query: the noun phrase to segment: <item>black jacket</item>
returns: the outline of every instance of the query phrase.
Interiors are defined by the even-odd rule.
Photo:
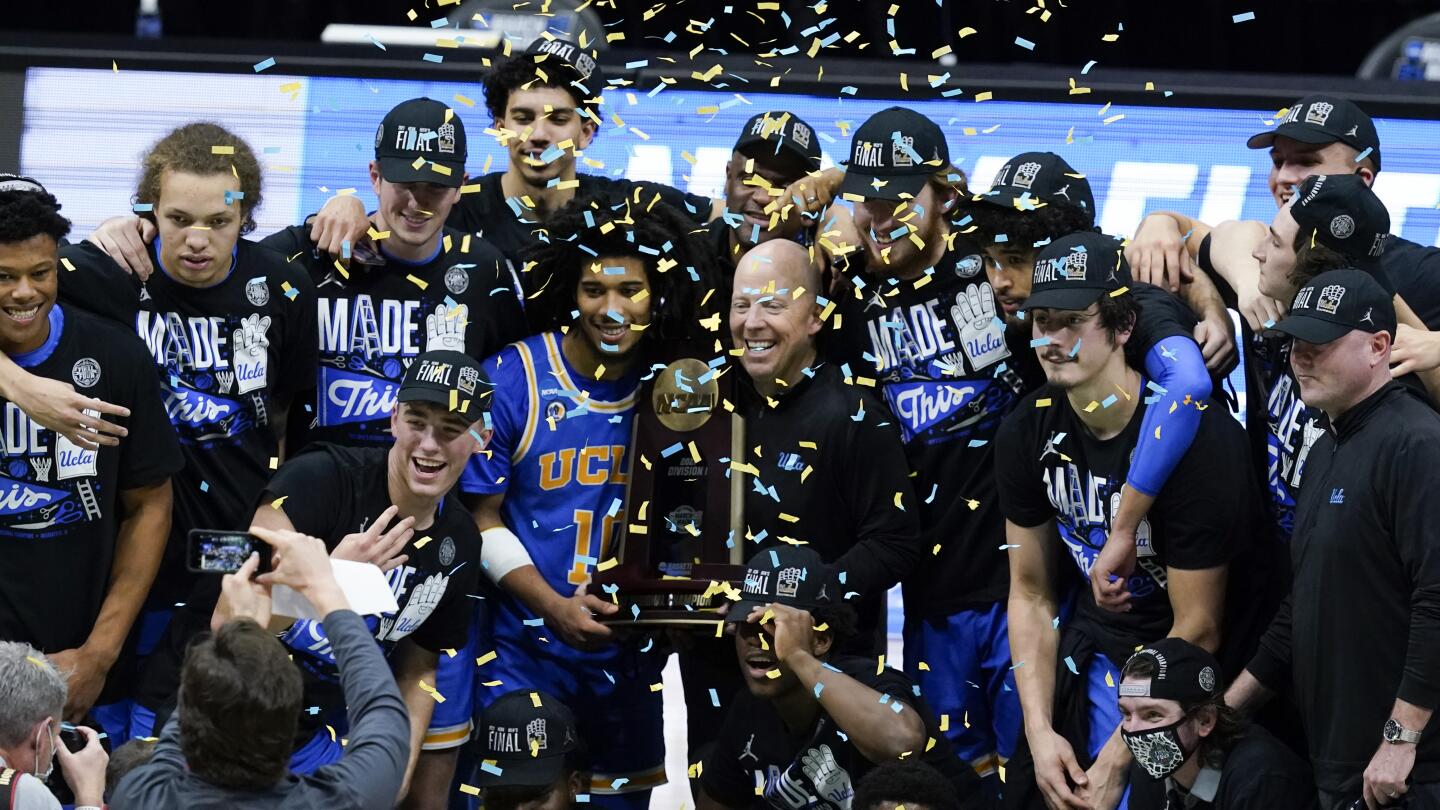
[[[746,418],[746,461],[754,468],[745,499],[745,521],[748,532],[747,549],[777,545],[788,540],[805,542],[842,571],[845,591],[860,593],[861,637],[874,630],[885,591],[911,572],[921,562],[926,550],[921,547],[918,512],[898,428],[890,419],[890,413],[866,389],[846,384],[834,365],[822,363],[792,388],[769,400],[742,384],[742,411]]]
[[[1247,669],[1266,686],[1278,690],[1290,679],[1308,734],[1310,755],[1320,789],[1359,795],[1362,772],[1381,743],[1381,731],[1397,698],[1432,710],[1440,704],[1440,478],[1434,466],[1440,458],[1440,417],[1410,388],[1392,381],[1338,418],[1312,446],[1298,497],[1291,549],[1294,577],[1291,591]],[[1419,745],[1412,778],[1415,783],[1440,781],[1440,724],[1430,722]]]

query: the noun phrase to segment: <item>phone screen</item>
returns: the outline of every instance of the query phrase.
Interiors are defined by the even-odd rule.
[[[259,571],[268,571],[270,562],[269,545],[245,532],[194,529],[188,533],[187,566],[191,572],[219,574],[233,573],[241,567],[253,551],[261,552]]]

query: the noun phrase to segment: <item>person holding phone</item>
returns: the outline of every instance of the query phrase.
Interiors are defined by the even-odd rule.
[[[240,570],[223,578],[221,596],[211,620],[212,633],[191,646],[183,667],[179,708],[166,722],[150,761],[127,774],[116,787],[109,806],[115,810],[208,807],[278,808],[283,807],[392,808],[405,770],[409,728],[405,704],[364,619],[352,611],[333,574],[325,542],[311,535],[253,527],[252,533],[271,548],[273,571],[257,575],[261,555],[252,553]],[[289,650],[266,629],[271,619],[271,588],[279,583],[295,590],[320,614],[336,661],[345,702],[350,706],[349,743],[341,760],[302,777],[289,771],[290,750],[306,696],[300,671],[289,658]]]

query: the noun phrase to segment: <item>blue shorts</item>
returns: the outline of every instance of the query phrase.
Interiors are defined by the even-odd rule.
[[[91,708],[91,717],[98,723],[113,749],[138,736],[150,736],[154,718],[153,713],[149,713],[149,719],[142,730],[132,728],[131,717],[138,705],[134,700],[126,698]],[[173,607],[161,610],[147,610],[140,613],[131,629],[131,639],[134,643],[133,658],[126,656],[121,658],[130,673],[139,673],[144,662],[153,652],[168,627],[174,612]],[[111,676],[118,676],[122,678],[126,673],[117,673]]]
[[[489,628],[486,622],[487,612],[481,607],[476,609],[471,621],[469,638],[464,648],[457,650],[454,656],[442,652],[437,663],[435,689],[446,700],[436,704],[421,750],[432,751],[452,749],[465,743],[470,738],[475,710],[474,696],[476,685],[476,659],[488,649]]]
[[[617,647],[615,655],[598,662],[564,657],[568,647],[556,644],[557,655],[527,640],[495,636],[495,658],[479,668],[475,695],[478,706],[486,706],[506,693],[522,688],[543,691],[559,699],[575,714],[578,733],[588,747],[592,780],[590,791],[597,806],[647,806],[649,790],[666,782],[664,766],[665,750],[661,692],[651,687],[660,684],[665,657],[653,643],[647,653],[628,647]]]
[[[996,603],[984,609],[961,611],[937,620],[909,619],[904,632],[905,670],[920,687],[926,703],[937,716],[945,716],[949,722],[946,734],[962,759],[968,761],[980,776],[989,776],[1013,754],[1022,726],[1021,707],[1012,672],[1005,603]],[[919,667],[924,661],[929,671]]]
[[[1118,685],[1121,679],[1120,672],[1104,654],[1097,652],[1091,657],[1087,670],[1087,696],[1089,727],[1088,752],[1093,760],[1120,725],[1121,718],[1118,706]],[[1127,810],[1130,791],[1128,785],[1116,809]]]

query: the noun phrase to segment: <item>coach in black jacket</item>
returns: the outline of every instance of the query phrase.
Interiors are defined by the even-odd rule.
[[[878,636],[883,594],[923,559],[917,509],[899,431],[883,404],[864,388],[847,382],[838,368],[817,361],[816,337],[821,326],[816,295],[819,279],[804,248],[793,242],[775,239],[750,250],[737,266],[729,314],[730,330],[744,373],[741,409],[746,419],[746,471],[749,475],[744,512],[749,540],[762,548],[783,543],[807,543],[839,570],[845,591],[860,594],[856,652],[866,651]]]
[[[1440,417],[1412,390],[1391,380],[1388,366],[1396,319],[1390,298],[1373,278],[1358,269],[1323,272],[1297,292],[1288,317],[1275,328],[1295,338],[1290,359],[1305,402],[1324,410],[1329,426],[1311,450],[1297,502],[1292,551],[1294,578],[1291,593],[1261,642],[1261,648],[1227,694],[1229,703],[1242,709],[1284,686],[1288,673],[1305,725],[1322,808],[1340,808],[1362,797],[1371,809],[1397,802],[1407,793],[1411,808],[1440,807],[1440,733],[1429,720],[1440,699],[1440,477],[1433,468],[1440,457]]]

